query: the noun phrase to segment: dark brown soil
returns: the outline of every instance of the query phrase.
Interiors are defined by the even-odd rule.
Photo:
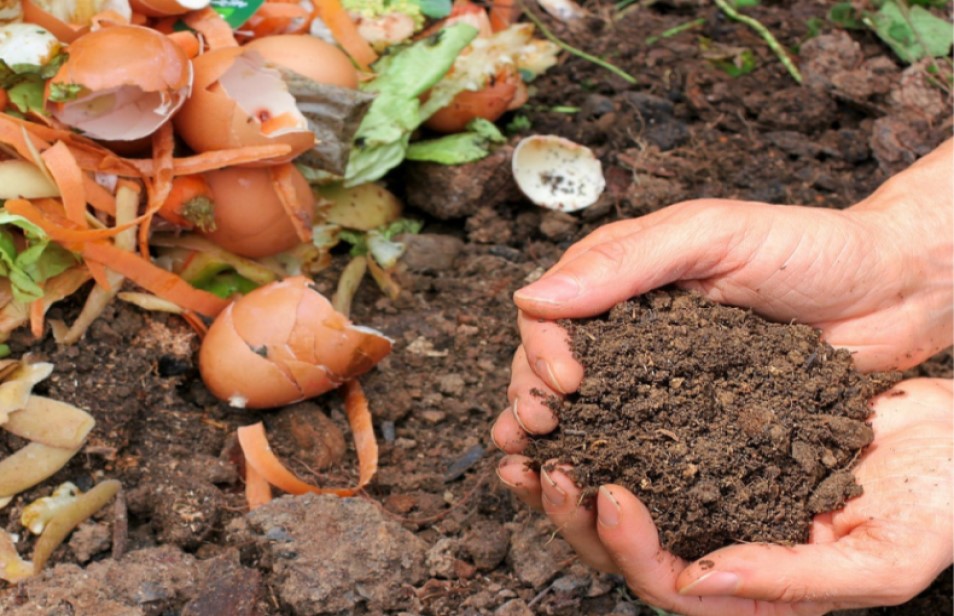
[[[657,291],[620,304],[603,317],[568,323],[573,350],[586,372],[578,394],[553,403],[561,424],[552,434],[534,440],[528,452],[538,465],[554,459],[572,464],[576,481],[590,493],[603,483],[618,483],[634,491],[653,513],[664,547],[690,561],[731,542],[806,542],[812,515],[841,507],[846,499],[862,493],[849,471],[863,448],[872,440],[866,400],[894,384],[900,376],[859,374],[852,366],[850,354],[821,342],[817,332],[806,326],[771,323],[746,310],[718,305],[688,291]]]
[[[557,260],[566,247],[600,225],[692,198],[721,197],[843,208],[870,194],[883,180],[951,135],[950,93],[932,85],[925,66],[904,66],[871,32],[842,31],[825,20],[829,3],[806,0],[765,1],[747,10],[796,53],[806,84],[798,86],[759,37],[709,4],[690,0],[638,1],[621,10],[611,1],[586,0],[590,17],[571,27],[541,14],[549,29],[568,43],[612,62],[638,78],[633,85],[574,55],[562,54],[560,64],[534,82],[529,106],[502,119],[515,138],[530,133],[559,134],[592,148],[603,164],[608,186],[605,199],[576,215],[538,210],[519,194],[509,176],[509,144],[484,161],[458,169],[426,164],[407,165],[387,181],[409,206],[405,215],[425,222],[422,234],[411,239],[399,269],[400,296],[391,302],[369,281],[361,286],[352,311],[356,322],[379,329],[395,340],[393,354],[363,378],[381,447],[380,472],[359,499],[282,498],[250,515],[245,508],[234,445],[235,428],[265,419],[274,448],[303,477],[329,486],[354,480],[355,460],[339,397],[334,391],[311,402],[344,434],[345,455],[337,437],[321,438],[322,455],[309,444],[326,421],[302,422],[302,411],[240,412],[212,399],[197,376],[194,335],[182,321],[116,303],[76,347],[59,348],[48,335],[38,342],[22,331],[10,342],[15,354],[30,352],[55,363],[55,374],[40,387],[45,394],[88,408],[98,421],[87,446],[63,470],[0,511],[0,528],[20,535],[19,550],[28,556],[34,542],[18,522],[23,506],[68,479],[83,487],[108,476],[123,482],[120,505],[102,513],[57,550],[44,574],[19,586],[0,588],[0,613],[24,616],[39,614],[288,615],[345,614],[653,616],[657,613],[631,597],[618,577],[598,574],[582,565],[545,520],[513,500],[495,481],[490,426],[505,404],[510,362],[519,339],[510,295]],[[717,47],[749,48],[758,60],[753,73],[733,79],[710,61],[701,39]],[[903,609],[876,613],[952,614],[949,579]],[[949,352],[919,368],[916,373],[951,378]],[[317,284],[330,295],[348,256],[341,253]],[[701,17],[705,21],[675,36],[646,40]],[[23,444],[0,430],[0,457]],[[70,321],[78,311],[79,299],[49,315]],[[809,20],[823,24],[819,36],[809,37]]]

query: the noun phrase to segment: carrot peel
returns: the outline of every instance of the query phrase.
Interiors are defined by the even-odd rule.
[[[362,389],[355,379],[345,384],[345,406],[357,453],[359,466],[359,476],[357,485],[348,488],[328,487],[319,487],[302,480],[286,467],[270,449],[262,422],[241,427],[236,432],[246,461],[246,465],[270,484],[290,494],[297,495],[308,493],[325,494],[332,494],[343,497],[355,495],[368,484],[377,471],[378,457],[378,446],[374,435],[368,403]]]

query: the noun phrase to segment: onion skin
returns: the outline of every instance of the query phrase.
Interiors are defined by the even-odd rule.
[[[199,368],[206,386],[213,395],[235,406],[256,409],[283,406],[325,393],[367,372],[391,351],[390,339],[367,329],[356,327],[343,315],[334,310],[329,301],[314,289],[312,281],[305,277],[296,276],[261,287],[230,305],[217,317],[203,341],[199,355]]]

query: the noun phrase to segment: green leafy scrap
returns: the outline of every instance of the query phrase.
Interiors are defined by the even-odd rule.
[[[410,144],[406,154],[406,160],[433,162],[446,165],[457,165],[477,161],[487,156],[490,152],[493,145],[506,142],[506,139],[497,127],[486,119],[478,118],[469,123],[466,131],[435,139],[425,140]]]
[[[913,63],[925,57],[940,57],[948,54],[954,42],[954,32],[950,23],[935,16],[921,6],[900,7],[897,2],[886,2],[877,12],[865,14],[864,21],[895,53],[904,62]]]
[[[361,256],[366,255],[370,252],[368,240],[371,233],[385,241],[392,241],[395,236],[402,234],[417,234],[423,226],[422,222],[416,220],[401,218],[389,224],[366,233],[342,228],[339,235],[339,239],[351,245],[350,256]]]
[[[227,299],[237,294],[246,294],[259,287],[259,285],[249,279],[242,276],[233,270],[229,270],[220,272],[197,283],[192,283],[195,287],[209,292],[223,299]]]
[[[861,15],[851,2],[838,2],[831,6],[827,15],[828,20],[837,26],[844,29],[863,29],[865,26]]]
[[[59,53],[44,65],[21,63],[10,65],[0,59],[0,87],[7,91],[10,101],[20,113],[34,113],[40,115],[45,114],[43,97],[47,80],[54,76],[68,57],[66,53]]]
[[[345,174],[345,185],[350,187],[379,179],[403,161],[413,131],[417,129],[427,117],[422,117],[420,97],[444,76],[451,67],[458,55],[477,36],[477,29],[467,24],[454,24],[431,36],[399,49],[378,61],[374,67],[378,75],[362,88],[377,95],[364,117],[357,131]]]
[[[49,101],[60,103],[71,101],[78,97],[84,88],[79,84],[54,83],[50,85]]]
[[[43,297],[42,283],[78,263],[77,256],[51,241],[43,230],[23,217],[8,213],[0,208],[0,276],[6,276],[10,281],[15,300],[26,303]]]
[[[430,18],[438,19],[446,17],[451,14],[452,6],[452,0],[416,0],[421,9],[422,14]]]

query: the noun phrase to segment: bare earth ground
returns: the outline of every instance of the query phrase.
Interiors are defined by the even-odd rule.
[[[807,41],[806,19],[825,16],[826,4],[805,0],[749,9],[789,47],[798,47],[807,85],[797,87],[760,39],[707,4],[677,1],[637,4],[616,20],[609,4],[590,6],[594,17],[575,29],[546,21],[564,40],[616,63],[639,79],[634,86],[581,59],[570,57],[537,82],[526,115],[532,132],[560,134],[592,147],[602,159],[609,186],[604,201],[578,215],[547,213],[522,200],[509,179],[508,148],[467,169],[410,166],[391,180],[410,205],[409,214],[427,222],[422,235],[412,238],[401,269],[402,295],[392,303],[368,283],[358,292],[354,320],[378,328],[396,341],[394,353],[362,380],[371,402],[382,450],[380,472],[362,498],[286,497],[247,515],[237,469],[234,429],[264,418],[276,449],[302,476],[331,486],[354,479],[353,453],[335,454],[347,433],[339,396],[330,393],[295,411],[252,412],[230,409],[205,393],[194,364],[197,341],[183,322],[117,305],[77,347],[65,348],[21,334],[11,342],[15,353],[31,352],[57,365],[40,392],[89,409],[99,421],[86,448],[65,469],[0,512],[0,524],[18,533],[21,507],[66,480],[86,487],[106,476],[120,479],[125,487],[116,505],[79,529],[39,578],[0,591],[0,613],[22,615],[481,614],[653,614],[630,597],[619,579],[587,570],[541,516],[527,512],[495,483],[489,428],[504,404],[511,355],[518,341],[510,294],[552,264],[568,245],[599,225],[694,197],[726,197],[841,208],[867,195],[889,175],[931,149],[951,133],[950,100],[924,80],[924,70],[902,66],[869,32],[824,30],[821,36]],[[702,56],[700,35],[721,46],[750,47],[759,65],[750,75],[732,79]],[[861,612],[869,614],[952,614],[950,570],[925,596],[901,608]],[[706,24],[649,46],[645,38],[701,16]],[[921,369],[926,374],[951,377],[951,356],[946,353]],[[0,456],[23,444],[5,433],[0,436]],[[335,270],[318,282],[326,292],[334,288]],[[311,424],[315,407],[329,416],[329,421]],[[50,316],[72,318],[76,305]]]

